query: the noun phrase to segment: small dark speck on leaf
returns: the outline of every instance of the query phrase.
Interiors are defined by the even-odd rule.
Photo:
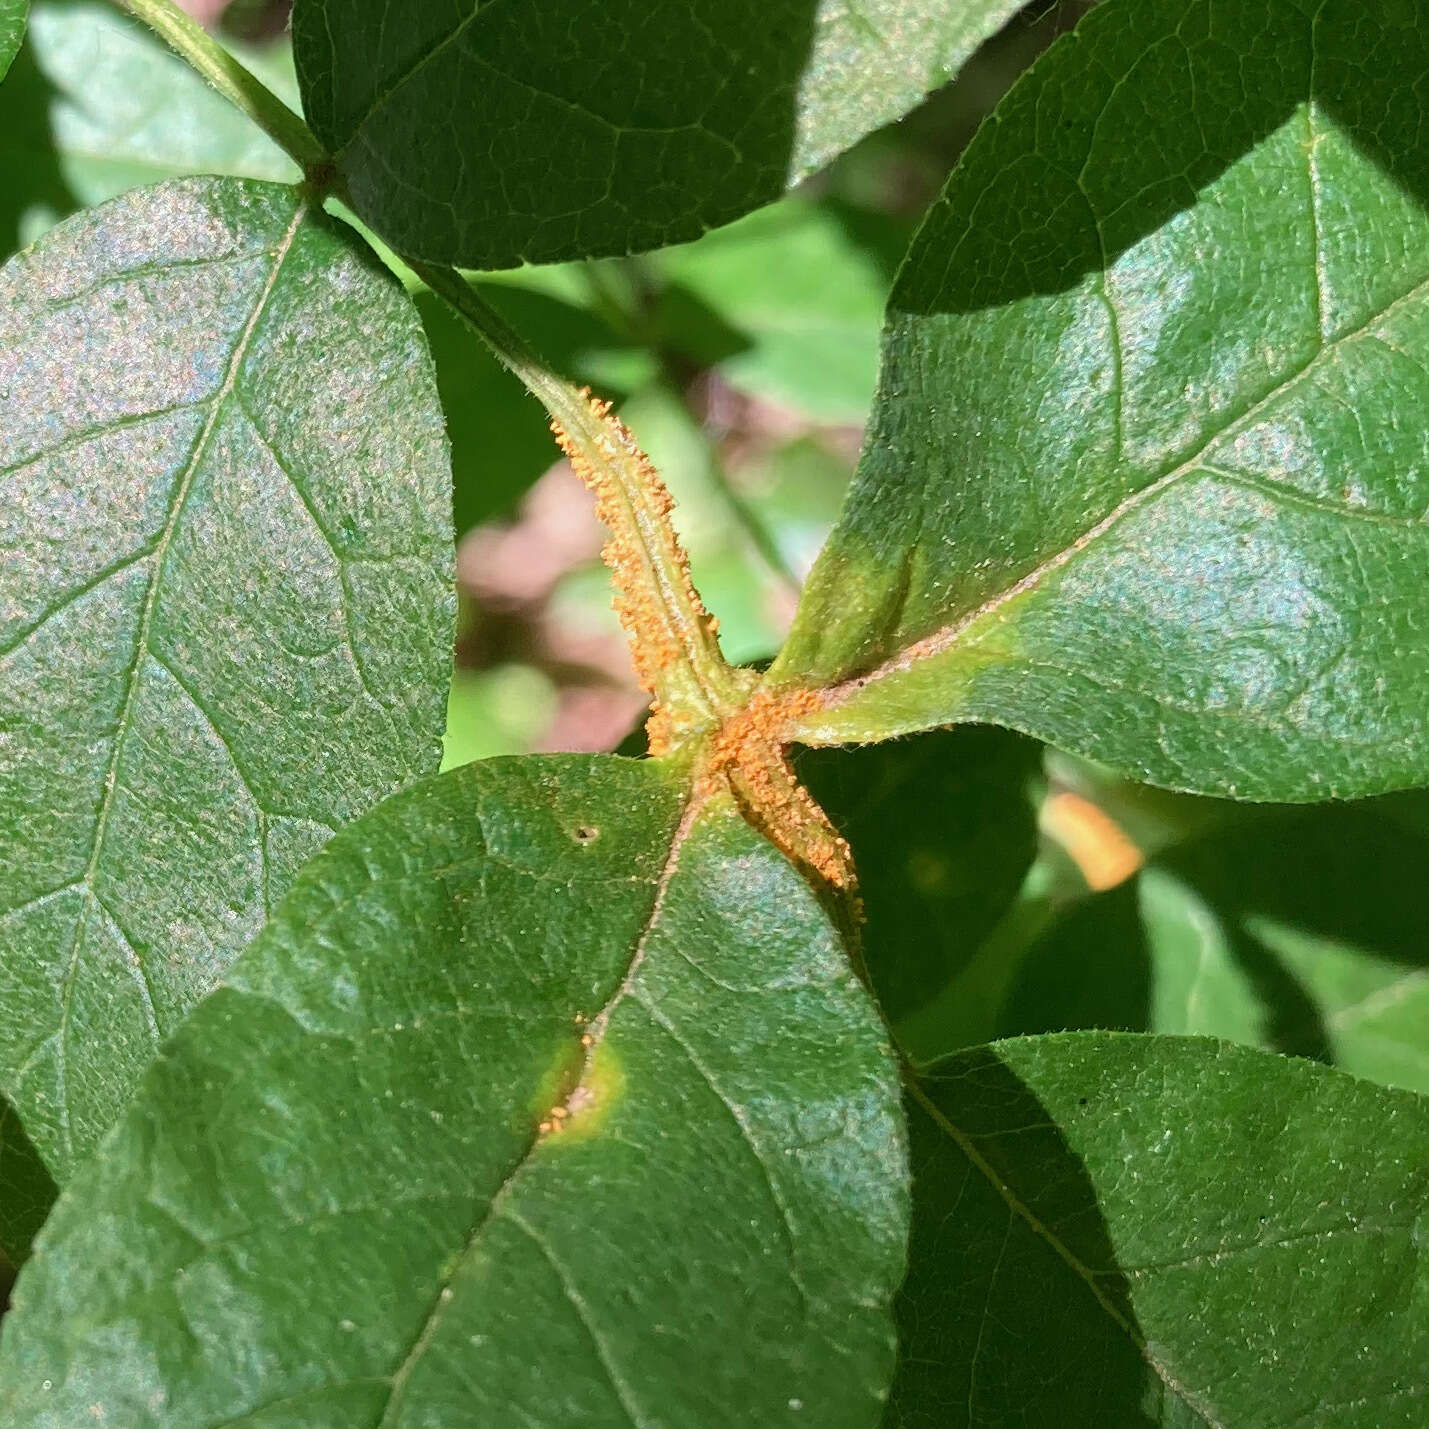
[[[600,830],[595,826],[583,825],[575,828],[572,832],[572,836],[577,843],[585,845],[595,842],[600,837]]]

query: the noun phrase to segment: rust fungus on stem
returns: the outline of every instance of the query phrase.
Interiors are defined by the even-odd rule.
[[[719,652],[716,620],[709,614],[693,586],[687,556],[669,519],[674,503],[662,479],[625,424],[612,414],[610,404],[583,389],[584,412],[578,428],[552,417],[551,429],[577,475],[595,496],[598,515],[609,533],[602,554],[613,575],[615,609],[629,639],[638,682],[654,701],[648,727],[651,754],[669,753],[692,728],[717,724],[740,704],[741,686]]]
[[[796,720],[819,706],[818,692],[807,689],[783,690],[757,689],[742,708],[722,725],[710,742],[701,770],[698,792],[707,796],[726,783],[748,820],[793,861],[838,891],[852,894],[856,888],[850,847],[833,827],[826,814],[797,777],[788,758],[789,729]]]
[[[615,607],[630,642],[637,678],[654,702],[647,728],[652,755],[668,754],[687,746],[696,750],[695,795],[699,802],[727,789],[749,821],[807,873],[844,893],[853,893],[854,877],[849,848],[791,768],[787,753],[793,724],[821,706],[818,692],[806,689],[776,691],[760,686],[752,672],[731,669],[724,660],[716,638],[717,622],[706,610],[692,583],[688,560],[670,519],[673,503],[666,486],[626,426],[610,412],[610,404],[583,390],[567,421],[552,419],[552,430],[575,471],[596,498],[598,514],[609,534],[602,553],[616,586]]]

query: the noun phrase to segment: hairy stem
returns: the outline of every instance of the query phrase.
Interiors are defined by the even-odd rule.
[[[625,426],[611,414],[608,405],[553,374],[455,270],[412,261],[412,271],[462,315],[493,352],[545,406],[560,445],[597,500],[600,517],[611,534],[604,553],[616,585],[616,608],[629,637],[640,682],[656,702],[649,729],[652,753],[672,752],[698,734],[719,726],[745,704],[754,678],[727,665],[718,645],[715,623],[693,589],[686,556],[668,517],[672,504],[666,487]]]
[[[318,180],[329,167],[330,159],[304,121],[210,36],[197,22],[170,0],[115,0],[116,4],[150,27],[183,59],[240,110],[251,118],[296,161],[310,180]]]

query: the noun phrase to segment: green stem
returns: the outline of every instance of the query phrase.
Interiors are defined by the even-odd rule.
[[[430,289],[441,297],[466,320],[502,365],[512,372],[542,404],[550,415],[568,430],[579,430],[589,418],[586,397],[574,385],[558,377],[529,349],[524,341],[455,269],[404,258],[404,262]]]
[[[552,372],[456,270],[406,258],[413,272],[462,316],[496,356],[541,402],[566,440],[562,441],[577,471],[597,495],[601,516],[613,534],[605,552],[621,599],[618,603],[644,687],[655,697],[664,748],[673,749],[724,721],[747,701],[753,677],[730,667],[722,656],[711,620],[691,584],[685,555],[669,518],[670,500],[656,472],[622,426],[582,390]]]
[[[320,182],[330,165],[329,157],[303,120],[210,36],[197,22],[170,0],[114,0],[117,4],[152,29],[183,59],[241,111],[251,118],[294,159],[311,181]]]

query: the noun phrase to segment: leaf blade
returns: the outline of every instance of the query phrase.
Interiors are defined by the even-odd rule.
[[[479,1414],[500,1422],[627,1424],[673,1413],[698,1423],[801,1422],[799,1403],[831,1425],[874,1423],[892,1356],[886,1309],[901,1269],[905,1201],[895,1079],[871,1009],[810,889],[731,809],[708,805],[692,815],[681,779],[656,763],[572,756],[487,761],[418,785],[347,830],[304,872],[268,931],[169,1043],[132,1112],[63,1198],[19,1287],[2,1348],[9,1410],[55,1425],[93,1401],[134,1425],[225,1422],[301,1396],[306,1423],[408,1424]],[[104,1264],[81,1317],[55,1313],[83,1264]],[[135,1234],[88,1241],[113,1213]],[[164,1182],[162,1218],[149,1210],[154,1175]],[[349,1127],[365,1128],[363,1157],[350,1155]],[[708,1364],[712,1335],[721,1336],[721,1364]],[[113,1330],[137,1313],[139,1337]]]
[[[712,3],[652,14],[647,6],[567,3],[537,12],[503,5],[459,13],[437,2],[408,7],[401,27],[391,27],[373,0],[306,0],[294,9],[295,51],[307,114],[319,138],[336,154],[359,213],[401,251],[432,261],[482,269],[629,252],[690,239],[776,197],[864,134],[909,110],[1017,11],[1015,0],[965,0],[956,6],[876,0],[856,8],[823,0],[782,0],[776,5]]]
[[[6,922],[26,956],[6,962],[2,1081],[51,1170],[62,1179],[117,1113],[162,1033],[215,981],[302,859],[336,826],[405,780],[436,766],[451,606],[447,471],[440,419],[415,315],[340,234],[314,219],[288,189],[217,179],[166,184],[70,222],[6,268],[2,369],[10,400],[3,440],[9,479],[26,493],[4,525],[5,722],[13,733],[0,774]],[[388,402],[406,403],[410,429],[375,430]],[[322,380],[310,380],[318,351],[329,364]]]
[[[1360,1077],[1422,1093],[1429,1090],[1429,1068],[1424,1053],[1429,1027],[1429,989],[1421,946],[1422,900],[1416,890],[1425,852],[1421,795],[1411,794],[1341,806],[1226,811],[1210,834],[1163,851],[1132,882],[1074,908],[1033,947],[997,1023],[998,1036],[1084,1026],[1213,1036],[1331,1063]]]
[[[902,1425],[996,1423],[1001,1393],[1016,1393],[1025,1411],[1075,1423],[1270,1425],[1411,1423],[1429,1294],[1411,1248],[1426,1205],[1421,1150],[1429,1130],[1423,1101],[1303,1063],[1203,1039],[1075,1033],[1009,1041],[957,1055],[928,1085],[927,1113],[915,1123],[927,1197],[915,1213],[913,1265],[901,1316],[906,1353],[888,1422]],[[962,1181],[977,1188],[976,1209],[949,1218],[948,1203]],[[1277,1349],[1284,1335],[1305,1351],[1290,1362]],[[957,1292],[971,1280],[985,1293],[960,1306]],[[1363,1336],[1372,1321],[1376,1350],[1362,1354]],[[1347,1319],[1338,1306],[1367,1307]]]
[[[1422,340],[1425,272],[1399,249],[1425,231],[1424,176],[1394,105],[1429,63],[1423,29],[1392,6],[1272,7],[1268,22],[1201,0],[1185,16],[1127,0],[1098,8],[1028,75],[971,148],[916,241],[891,301],[880,400],[856,491],[809,590],[779,674],[835,688],[807,731],[818,742],[865,738],[963,719],[1005,723],[1158,784],[1264,800],[1374,793],[1421,779],[1423,728],[1412,694],[1423,676],[1417,594],[1404,577],[1423,541],[1410,446],[1399,441],[1400,413],[1419,399],[1409,366],[1386,371],[1385,341],[1414,357]],[[1369,281],[1350,254],[1350,212],[1373,214],[1384,253]],[[1390,70],[1372,96],[1349,80],[1366,63]]]
[[[4,77],[24,38],[28,9],[28,0],[0,0],[0,80]]]

